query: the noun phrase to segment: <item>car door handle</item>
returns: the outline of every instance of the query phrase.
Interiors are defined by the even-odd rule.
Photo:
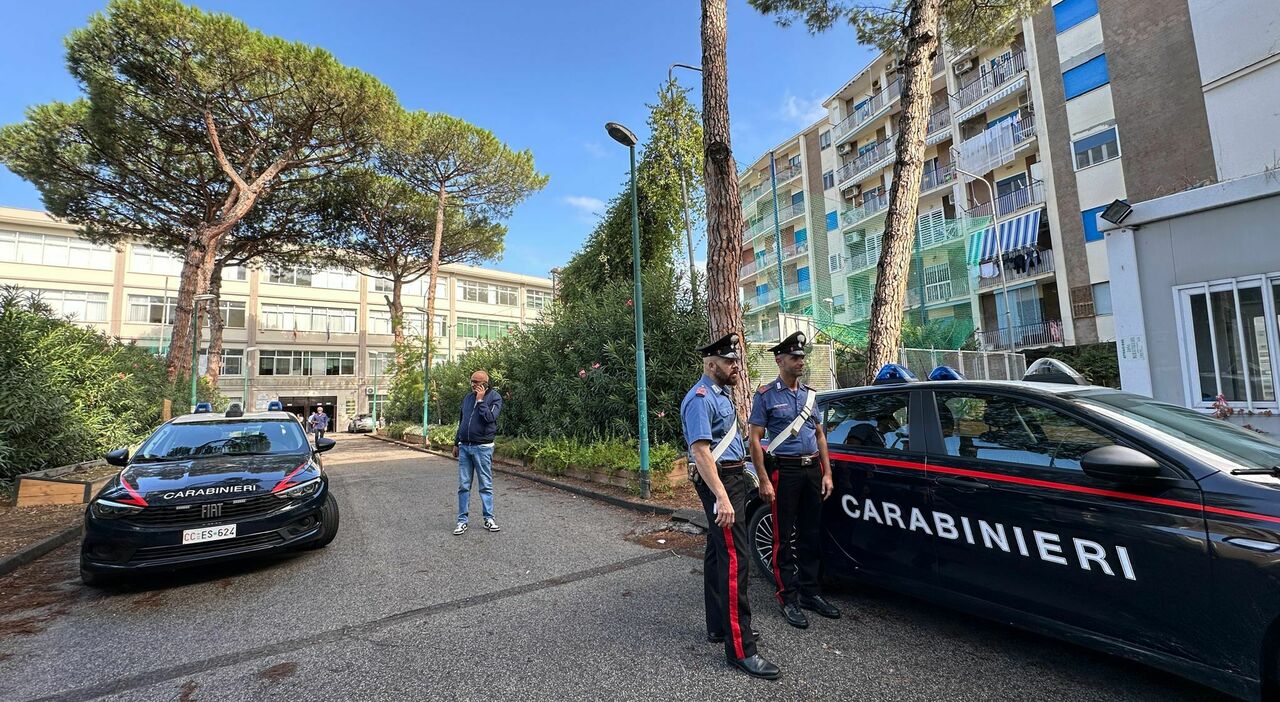
[[[1269,553],[1280,550],[1280,545],[1273,542],[1257,540],[1239,537],[1227,537],[1224,541],[1240,547],[1251,550]]]
[[[970,491],[985,490],[990,488],[990,484],[971,478],[955,478],[943,477],[935,479],[937,484],[965,491]]]

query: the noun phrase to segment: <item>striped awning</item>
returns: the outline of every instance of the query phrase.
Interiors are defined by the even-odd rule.
[[[973,104],[956,113],[955,119],[957,123],[965,121],[1012,95],[1027,86],[1027,77],[1025,72],[1015,80],[985,96]]]
[[[988,227],[980,232],[981,243],[980,256],[981,261],[996,258],[998,243],[1002,253],[1033,245],[1037,242],[1042,210],[1037,209],[998,224],[999,235],[996,237],[996,227]]]

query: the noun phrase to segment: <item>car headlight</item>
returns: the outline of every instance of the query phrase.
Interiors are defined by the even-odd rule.
[[[102,499],[98,499],[91,503],[90,508],[94,516],[100,518],[113,519],[138,513],[142,508],[138,506],[129,505]]]
[[[318,477],[290,488],[275,493],[276,496],[283,499],[297,499],[309,497],[317,493],[321,485],[321,478]]]

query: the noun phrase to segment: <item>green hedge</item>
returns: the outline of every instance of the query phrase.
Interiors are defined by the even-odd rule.
[[[168,382],[165,361],[144,348],[124,343],[55,315],[35,294],[8,287],[0,289],[0,482],[11,480],[18,474],[98,458],[106,451],[140,442],[162,421],[163,400],[170,399],[175,412],[183,412],[189,403],[189,381]],[[219,403],[223,401],[203,378],[199,388],[199,399]]]

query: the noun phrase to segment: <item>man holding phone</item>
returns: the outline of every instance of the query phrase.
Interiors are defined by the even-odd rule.
[[[492,460],[497,421],[502,407],[502,400],[499,392],[489,387],[489,376],[484,370],[478,370],[471,375],[470,386],[471,392],[464,396],[461,405],[459,428],[455,436],[453,455],[459,462],[458,515],[454,535],[464,534],[468,528],[469,498],[474,475],[479,475],[479,489],[483,510],[484,528],[492,533],[500,531],[493,514]]]

